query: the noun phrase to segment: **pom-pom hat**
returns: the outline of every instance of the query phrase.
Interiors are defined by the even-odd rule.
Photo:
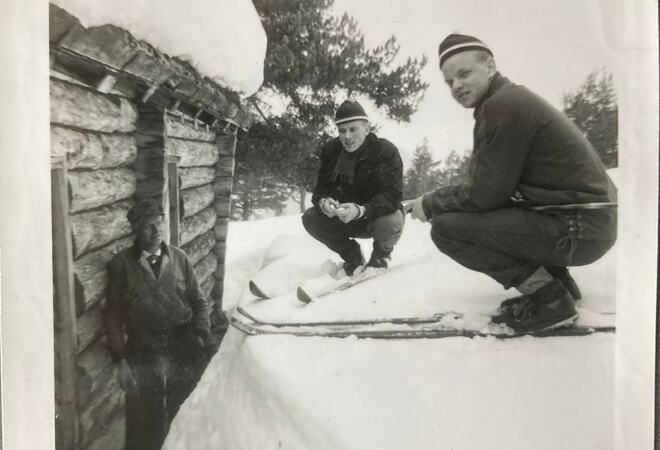
[[[482,50],[493,56],[493,54],[490,48],[480,40],[475,37],[461,34],[449,34],[439,45],[438,53],[439,55],[439,64],[442,68],[443,63],[451,56],[461,52],[472,50]]]
[[[336,112],[335,117],[335,125],[351,121],[358,120],[362,120],[369,121],[365,111],[359,103],[347,100],[340,105]]]

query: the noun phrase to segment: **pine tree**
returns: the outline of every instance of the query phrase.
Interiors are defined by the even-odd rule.
[[[438,183],[437,174],[433,169],[436,164],[433,160],[427,139],[425,137],[423,142],[416,147],[411,166],[405,173],[404,177],[403,198],[408,199],[415,198],[423,194],[428,191]]]
[[[428,85],[421,81],[420,72],[427,62],[426,58],[409,58],[401,65],[394,63],[399,47],[394,36],[376,48],[367,48],[356,21],[346,14],[340,17],[332,15],[330,9],[334,0],[253,0],[268,38],[263,87],[249,100],[261,117],[263,126],[268,128],[269,139],[257,136],[251,131],[239,145],[247,145],[259,150],[260,161],[255,160],[250,152],[237,151],[237,162],[245,167],[245,174],[237,171],[236,184],[242,183],[246,190],[251,186],[243,179],[251,171],[258,171],[263,163],[278,189],[286,189],[285,197],[295,198],[303,208],[306,191],[313,187],[319,159],[313,154],[334,131],[331,119],[340,101],[345,98],[368,99],[389,117],[398,121],[409,121]],[[250,208],[246,202],[243,208]]]
[[[562,99],[564,112],[578,127],[585,135],[591,143],[607,168],[616,167],[618,163],[618,107],[611,74],[607,73],[604,69],[598,69],[589,74],[583,84],[575,91],[564,95]]]

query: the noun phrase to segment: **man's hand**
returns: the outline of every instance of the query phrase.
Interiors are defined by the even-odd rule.
[[[119,368],[118,379],[120,387],[126,392],[136,391],[138,387],[137,382],[130,367],[127,362],[126,359],[122,358],[119,363]]]
[[[324,197],[319,202],[319,206],[321,210],[326,216],[331,218],[336,215],[336,209],[340,204],[334,199],[330,197]]]
[[[361,210],[359,206],[353,203],[341,203],[336,209],[336,215],[343,223],[347,223],[358,218],[361,214]]]
[[[428,221],[422,205],[423,196],[411,200],[407,200],[402,203],[403,207],[404,213],[410,212],[412,218],[424,222]]]

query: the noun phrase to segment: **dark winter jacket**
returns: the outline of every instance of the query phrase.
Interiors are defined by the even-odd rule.
[[[325,197],[331,197],[342,203],[354,203],[364,206],[366,210],[363,219],[370,220],[391,213],[400,208],[402,197],[403,172],[401,158],[397,148],[392,143],[385,139],[379,138],[374,133],[368,133],[364,143],[357,151],[353,184],[333,179],[333,174],[340,152],[345,151],[339,139],[335,138],[326,143],[322,148],[318,181],[312,197],[312,202],[318,207],[319,200]]]
[[[469,180],[465,185],[444,187],[425,195],[422,204],[427,217],[450,211],[485,211],[503,207],[520,206],[578,204],[616,202],[616,189],[607,174],[597,154],[578,128],[563,114],[523,86],[516,85],[497,73],[491,81],[485,97],[475,110],[474,145],[469,165]]]
[[[108,346],[115,357],[124,357],[128,351],[140,351],[152,348],[160,348],[168,344],[168,339],[176,338],[183,329],[191,328],[202,337],[208,336],[210,324],[208,303],[200,288],[191,263],[185,254],[178,248],[162,244],[162,260],[156,277],[137,244],[115,255],[108,265],[108,290],[105,314]]]

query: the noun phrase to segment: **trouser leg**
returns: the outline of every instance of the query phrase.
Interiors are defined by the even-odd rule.
[[[317,208],[311,207],[302,216],[303,225],[307,232],[317,240],[324,244],[332,251],[339,254],[346,262],[354,259],[361,254],[359,244],[351,238],[354,230],[349,224],[345,224],[335,217],[330,218],[321,213]]]
[[[125,450],[160,450],[167,431],[168,421],[166,410],[166,388],[163,359],[158,355],[141,354],[129,357],[129,364],[137,385],[135,390],[126,392],[126,441]]]
[[[171,352],[169,360],[167,375],[167,408],[168,426],[176,415],[180,407],[192,392],[197,384],[205,368],[208,359],[202,349],[193,342],[194,336],[188,336],[185,340],[177,345]]]
[[[507,288],[519,285],[542,266],[551,268],[552,273],[564,266],[589,264],[602,256],[613,244],[613,239],[584,239],[578,236],[573,228],[559,216],[518,209],[501,209],[487,212],[475,213],[456,212],[440,214],[433,219],[431,234],[432,240],[441,251],[467,268],[487,274]]]
[[[367,230],[374,240],[373,248],[375,252],[382,256],[387,256],[392,252],[393,248],[400,239],[404,225],[404,216],[402,210],[397,210],[394,212],[377,218],[367,225]]]

